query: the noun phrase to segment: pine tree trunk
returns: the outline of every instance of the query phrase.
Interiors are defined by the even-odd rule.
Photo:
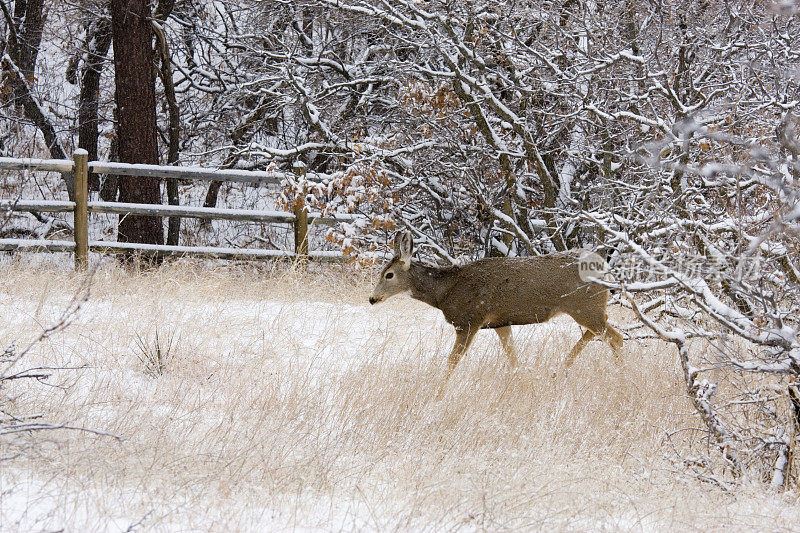
[[[119,161],[127,163],[158,164],[155,86],[153,54],[153,33],[151,24],[149,3],[145,0],[111,0],[111,7],[114,53]],[[164,238],[161,217],[127,215],[120,218],[118,229],[118,240],[122,242],[134,242],[154,244],[163,244]],[[119,202],[161,204],[159,178],[123,176],[119,184]]]

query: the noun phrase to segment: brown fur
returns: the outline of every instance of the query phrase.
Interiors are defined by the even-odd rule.
[[[401,292],[410,292],[411,296],[441,310],[445,319],[456,328],[456,340],[449,359],[449,368],[452,372],[478,330],[494,327],[512,364],[517,363],[509,326],[542,323],[561,313],[567,314],[588,330],[566,358],[567,367],[591,339],[601,335],[617,352],[623,345],[622,335],[608,324],[606,310],[609,293],[601,284],[580,280],[578,261],[581,251],[573,251],[526,258],[487,258],[459,267],[440,268],[420,265],[411,261],[412,242],[409,234],[399,235],[395,248],[396,255],[385,267],[370,299],[370,303],[376,303]]]

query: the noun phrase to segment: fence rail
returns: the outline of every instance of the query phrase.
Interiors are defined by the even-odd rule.
[[[75,206],[75,202],[67,201],[57,201],[39,200],[35,201],[21,200],[0,199],[0,212],[6,211],[29,212],[61,213],[68,212],[74,212]]]
[[[246,183],[278,183],[290,174],[278,172],[203,169],[198,167],[176,167],[89,161],[85,150],[77,149],[72,160],[17,158],[0,158],[0,170],[14,170],[68,172],[74,173],[75,192],[74,201],[7,199],[0,199],[0,212],[62,213],[73,212],[74,241],[38,239],[0,239],[0,251],[27,251],[74,252],[76,269],[84,269],[88,264],[88,252],[107,253],[127,253],[136,252],[153,256],[191,256],[220,259],[297,258],[327,261],[343,260],[342,254],[338,252],[308,250],[308,225],[334,225],[359,219],[359,215],[341,214],[328,216],[300,209],[290,212],[266,210],[256,210],[113,202],[88,201],[88,171],[106,174]],[[150,216],[213,219],[264,223],[293,224],[295,239],[294,251],[219,247],[162,245],[99,241],[88,241],[88,217],[89,213],[149,215]]]
[[[293,252],[281,250],[261,249],[246,249],[219,247],[156,245],[133,243],[98,241],[88,241],[88,250],[103,254],[112,254],[138,252],[152,256],[164,257],[175,256],[199,256],[204,258],[234,260],[249,260],[266,258],[293,259],[298,256]],[[75,252],[76,245],[74,241],[42,239],[0,239],[0,251],[34,251],[53,252]],[[309,251],[309,259],[324,261],[336,261],[342,259],[342,255],[338,252],[332,251]]]
[[[223,181],[245,183],[263,183],[278,184],[291,174],[282,172],[254,171],[245,171],[230,169],[207,169],[200,167],[176,167],[141,164],[131,164],[93,161],[88,163],[90,171],[95,173],[144,177],[155,177],[169,179],[188,179],[208,181]]]
[[[66,159],[65,160],[55,159],[14,158],[0,157],[0,169],[7,170],[35,170],[61,172],[72,172],[74,168],[74,161]]]

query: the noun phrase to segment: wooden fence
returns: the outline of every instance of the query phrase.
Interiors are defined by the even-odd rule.
[[[54,252],[74,252],[76,269],[81,270],[87,268],[89,251],[101,253],[139,253],[158,256],[190,256],[221,259],[291,258],[334,261],[342,259],[342,253],[327,251],[308,251],[308,225],[332,225],[356,220],[358,215],[343,214],[328,216],[308,212],[302,207],[292,212],[213,208],[167,205],[88,201],[88,173],[134,176],[148,176],[171,179],[238,182],[243,183],[279,183],[283,176],[277,173],[261,171],[215,170],[192,167],[141,165],[95,161],[89,162],[87,151],[79,149],[74,152],[73,160],[58,160],[11,158],[0,158],[0,170],[48,171],[74,174],[74,201],[61,201],[0,199],[0,212],[73,213],[74,241],[63,241],[44,239],[0,239],[0,251],[32,250]],[[165,245],[99,241],[90,241],[88,234],[88,213],[125,214],[228,220],[251,222],[292,224],[294,229],[294,251]]]

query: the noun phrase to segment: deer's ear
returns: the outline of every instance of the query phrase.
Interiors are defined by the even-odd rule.
[[[401,254],[401,242],[403,234],[399,232],[395,234],[394,239],[394,252],[396,256],[400,256]]]
[[[413,251],[413,238],[410,232],[406,231],[395,236],[395,253],[399,256],[399,260],[404,270],[409,270],[411,263],[411,258]]]

